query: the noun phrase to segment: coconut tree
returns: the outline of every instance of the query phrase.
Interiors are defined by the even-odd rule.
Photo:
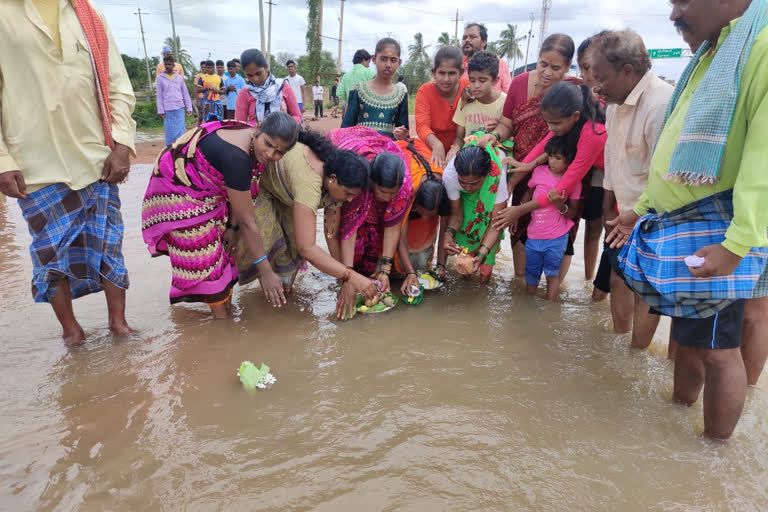
[[[414,43],[408,46],[409,54],[409,60],[413,60],[415,62],[420,61],[429,62],[430,58],[426,50],[432,45],[424,45],[423,35],[419,32],[414,35]]]
[[[502,56],[501,51],[498,45],[498,42],[489,41],[486,46],[485,50],[496,55],[500,57]]]
[[[438,47],[450,46],[452,44],[452,39],[448,33],[443,31],[438,39]]]
[[[181,45],[179,35],[175,39],[171,37],[166,38],[164,45],[170,47],[173,53],[175,60],[181,64],[184,69],[186,74],[193,74],[196,70],[194,63],[190,55]]]
[[[520,43],[525,40],[527,36],[517,36],[517,25],[507,24],[507,28],[501,32],[501,39],[497,42],[499,54],[502,58],[506,58],[507,62],[511,59],[513,60],[512,71],[515,67],[515,62],[517,58],[522,58],[523,54],[520,47]]]

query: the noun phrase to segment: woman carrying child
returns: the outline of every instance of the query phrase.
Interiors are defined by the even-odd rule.
[[[339,150],[327,139],[312,131],[302,129],[298,136],[299,142],[277,162],[269,163],[260,176],[258,193],[252,210],[269,263],[281,280],[285,293],[290,293],[299,270],[307,261],[321,271],[344,281],[342,297],[347,297],[347,301],[339,301],[336,314],[338,318],[350,318],[353,314],[349,306],[358,292],[370,296],[375,290],[370,279],[346,267],[316,244],[316,221],[318,210],[325,209],[326,234],[333,235],[333,219],[338,218],[341,203],[353,200],[368,188],[368,164],[364,159],[350,151]],[[248,257],[243,239],[237,253],[237,264],[240,284],[248,283],[261,275],[261,268]]]
[[[515,160],[520,161],[546,136],[549,130],[546,122],[542,117],[540,108],[543,97],[554,85],[568,79],[566,74],[570,68],[575,50],[574,41],[566,34],[552,34],[544,40],[539,53],[537,65],[534,71],[520,74],[513,79],[508,91],[502,117],[496,129],[482,138],[479,145],[494,144],[509,139],[514,141],[513,155]],[[518,277],[523,277],[525,267],[523,246],[517,243],[520,235],[525,233],[524,226],[529,217],[523,217],[521,221],[520,229],[517,236],[512,236],[511,240],[514,256],[515,272]],[[517,205],[526,191],[525,183],[520,183],[517,187],[510,185],[513,205]]]
[[[382,38],[376,45],[374,58],[377,74],[372,80],[358,84],[349,94],[347,109],[342,121],[342,128],[357,126],[362,126],[370,128],[394,140],[403,140],[409,137],[409,126],[408,99],[406,89],[395,85],[392,80],[401,64],[401,50],[400,45],[396,40],[389,38]]]
[[[327,236],[328,249],[335,258],[364,276],[372,276],[381,283],[381,291],[390,291],[390,275],[392,271],[395,253],[398,249],[403,221],[412,201],[413,191],[405,155],[393,141],[369,128],[359,126],[332,130],[329,134],[330,140],[340,149],[350,150],[370,161],[370,186],[353,199],[342,206],[340,219],[337,219],[338,236]]]
[[[528,183],[529,188],[522,200],[524,205],[533,200],[534,196],[547,194],[552,203],[545,207],[534,209],[527,230],[528,237],[525,245],[526,265],[526,285],[529,294],[535,294],[543,272],[547,282],[547,299],[551,301],[556,299],[559,292],[560,282],[560,270],[572,227],[580,206],[581,186],[579,182],[567,197],[554,192],[557,185],[576,155],[576,145],[570,145],[566,137],[552,137],[547,143],[545,149],[548,156],[548,164],[536,167]]]
[[[500,157],[490,145],[484,149],[478,146],[476,141],[472,141],[459,151],[454,159],[446,168],[443,175],[443,181],[451,206],[451,215],[443,236],[443,245],[447,254],[458,255],[464,248],[473,259],[472,274],[480,271],[482,283],[487,283],[491,276],[500,241],[503,237],[502,230],[496,228],[491,222],[506,205],[508,197],[505,172]]]
[[[211,122],[189,131],[160,153],[149,181],[142,205],[142,226],[143,238],[152,256],[169,255],[172,272],[170,302],[203,302],[209,305],[215,318],[226,318],[230,311],[232,289],[237,280],[234,254],[236,231],[239,227],[243,242],[242,255],[261,270],[260,278],[263,291],[268,302],[277,308],[285,302],[281,281],[272,269],[253,215],[252,181],[255,167],[279,160],[293,147],[297,140],[298,126],[287,114],[278,112],[268,115],[258,128],[243,123],[229,122]]]
[[[547,142],[555,136],[562,137],[577,148],[576,156],[554,190],[564,198],[570,195],[593,167],[604,169],[604,148],[607,136],[604,125],[600,121],[602,115],[591,91],[587,86],[561,82],[551,88],[543,98],[541,104],[541,113],[551,131],[543,141],[537,145],[514,171],[514,176],[510,182],[515,185],[523,180],[537,167],[546,163],[548,159],[545,149]],[[500,212],[493,222],[498,229],[504,229],[535,209],[547,207],[552,203],[547,194],[537,193],[532,201],[519,205],[510,206]],[[561,281],[567,271],[573,251],[573,240],[571,236],[563,261]]]
[[[456,123],[452,120],[459,105],[462,92],[468,86],[469,81],[461,76],[463,72],[462,66],[463,56],[460,50],[452,45],[442,47],[436,52],[432,71],[433,81],[423,84],[419,89],[416,96],[415,109],[416,130],[419,138],[424,141],[431,151],[430,162],[437,164],[440,168],[444,168],[447,162],[446,156],[456,136]]]

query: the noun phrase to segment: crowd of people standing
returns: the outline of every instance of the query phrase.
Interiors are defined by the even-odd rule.
[[[180,67],[166,54],[158,74],[158,113],[164,115],[166,142],[148,184],[142,207],[142,232],[152,256],[168,255],[171,268],[170,302],[205,302],[215,318],[230,318],[234,286],[258,279],[267,301],[276,308],[285,304],[300,270],[308,263],[341,281],[336,314],[339,319],[354,317],[358,295],[368,298],[391,291],[396,280],[403,295],[411,297],[421,272],[430,271],[441,281],[447,278],[449,257],[456,256],[455,272],[487,283],[492,278],[499,247],[507,237],[514,252],[514,273],[534,295],[544,275],[547,299],[555,300],[570,264],[580,218],[586,220],[585,278],[595,278],[596,300],[610,293],[615,332],[632,332],[632,347],[648,347],[662,314],[673,318],[670,347],[675,360],[674,399],[690,406],[703,391],[705,435],[717,439],[729,439],[742,413],[748,384],[757,382],[768,354],[768,272],[768,212],[759,205],[768,194],[763,135],[768,132],[768,6],[766,0],[714,0],[710,3],[673,1],[671,19],[695,54],[675,88],[655,76],[643,39],[631,30],[599,32],[577,46],[569,35],[555,33],[542,42],[535,69],[511,77],[505,62],[487,51],[488,31],[479,22],[466,25],[461,48],[443,46],[434,54],[433,80],[416,91],[415,138],[410,135],[407,88],[397,82],[402,47],[392,37],[379,40],[372,54],[360,49],[334,91],[343,105],[341,127],[323,136],[303,125],[303,79],[290,60],[286,79],[275,78],[262,52],[253,48],[227,63],[205,61],[195,82],[201,124],[184,131],[184,116],[193,110]],[[41,18],[58,30],[42,33],[21,7],[1,7],[10,18],[28,20],[13,28],[28,44],[0,57],[0,72],[22,59],[34,68],[46,66],[28,48],[57,52],[90,86],[64,85],[66,111],[60,117],[45,117],[56,108],[39,110],[40,122],[31,123],[14,108],[29,92],[22,77],[3,72],[0,159],[0,191],[18,200],[32,235],[34,300],[52,303],[68,344],[82,343],[85,336],[72,311],[72,299],[104,289],[113,332],[130,333],[124,314],[128,279],[121,252],[123,229],[117,185],[128,175],[135,125],[129,116],[135,101],[118,52],[100,14],[88,1],[76,0],[55,12],[39,3]],[[84,33],[92,58],[81,59],[66,50],[71,32]],[[316,241],[316,221],[322,209],[327,252]],[[322,116],[321,85],[314,83],[315,117]],[[581,78],[567,75],[575,58]],[[602,258],[598,258],[603,227],[606,233]]]

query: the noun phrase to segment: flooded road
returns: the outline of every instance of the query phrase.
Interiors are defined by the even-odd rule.
[[[314,269],[300,276],[296,293],[282,311],[268,307],[257,285],[235,290],[236,321],[212,322],[205,306],[168,305],[168,259],[150,259],[141,239],[139,209],[149,169],[136,170],[121,191],[126,229],[125,254],[131,278],[127,318],[141,333],[129,339],[114,339],[107,329],[103,294],[75,301],[75,310],[90,340],[85,347],[67,351],[51,308],[31,302],[27,228],[15,202],[0,197],[0,334],[3,352],[0,373],[0,510],[259,510],[380,511],[633,510],[768,510],[768,378],[749,391],[745,412],[731,442],[722,446],[702,439],[701,402],[688,410],[671,404],[672,364],[666,360],[666,330],[660,331],[649,352],[630,351],[627,337],[612,335],[608,303],[593,304],[577,257],[559,304],[526,297],[522,285],[511,280],[511,253],[506,247],[490,288],[456,280],[415,307],[338,323],[332,319],[337,284]],[[245,359],[269,364],[278,381],[270,390],[248,395],[237,381],[236,368]]]

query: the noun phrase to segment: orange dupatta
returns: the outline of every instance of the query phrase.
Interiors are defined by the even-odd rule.
[[[407,242],[410,252],[418,252],[426,249],[434,244],[438,233],[440,218],[436,216],[432,218],[423,218],[408,220],[413,205],[412,201],[402,221],[408,223]],[[431,149],[420,139],[411,139],[402,141],[394,141],[408,158],[408,167],[411,175],[412,185],[415,194],[422,181],[426,179],[427,171],[422,162],[409,147],[413,148],[428,164],[432,155]],[[430,166],[433,173],[442,177],[443,170],[432,163]],[[399,254],[396,254],[394,267],[396,271],[402,273],[402,269],[399,259]]]
[[[109,40],[103,23],[98,14],[88,0],[73,0],[73,6],[82,28],[89,48],[96,85],[97,94],[106,144],[111,148],[114,148],[111,126],[111,114],[109,102]]]

